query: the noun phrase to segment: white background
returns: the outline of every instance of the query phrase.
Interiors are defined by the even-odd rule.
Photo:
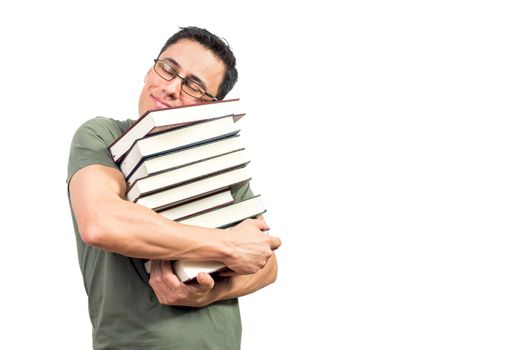
[[[266,216],[272,233],[281,237],[284,244],[278,252],[280,271],[277,283],[241,300],[244,329],[242,349],[520,349],[524,348],[523,161],[524,26],[518,1],[375,1],[341,2],[231,1],[142,2],[92,1],[32,1],[0,6],[0,65],[1,127],[2,247],[0,315],[3,322],[0,349],[90,349],[90,326],[66,194],[66,168],[70,138],[81,122],[98,115],[120,118],[137,118],[137,101],[144,75],[166,39],[182,25],[202,26],[227,39],[237,56],[240,81],[228,97],[240,97],[248,106],[241,126],[252,160],[253,187],[262,194],[269,210]]]

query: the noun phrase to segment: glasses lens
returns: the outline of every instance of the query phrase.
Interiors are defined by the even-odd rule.
[[[157,60],[154,67],[156,73],[164,79],[167,80],[171,80],[178,75],[175,69],[169,65],[166,61],[161,60]]]
[[[186,80],[183,85],[182,87],[184,92],[189,95],[195,98],[201,98],[203,97],[205,93],[205,89],[195,82],[190,80]]]

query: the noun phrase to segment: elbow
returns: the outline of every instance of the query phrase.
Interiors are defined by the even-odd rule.
[[[122,210],[113,203],[116,201],[99,201],[96,203],[87,205],[82,203],[77,207],[73,206],[73,210],[79,235],[83,242],[88,245],[93,247],[107,250],[111,250],[111,243],[115,241],[118,232],[117,228],[121,226],[122,222],[115,213]]]
[[[82,239],[87,245],[99,248],[102,244],[102,238],[103,236],[102,231],[97,223],[93,221],[89,221],[80,226],[79,227],[79,233]]]
[[[104,247],[109,239],[108,235],[110,231],[108,229],[109,225],[107,217],[103,212],[98,211],[94,211],[83,217],[78,223],[78,228],[80,236],[87,245],[92,246],[98,248],[104,248]]]

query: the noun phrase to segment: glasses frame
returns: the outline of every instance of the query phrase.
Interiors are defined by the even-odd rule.
[[[166,81],[170,81],[176,79],[177,77],[181,79],[182,85],[182,91],[186,94],[196,99],[201,99],[199,100],[204,101],[204,96],[210,97],[212,101],[218,101],[217,97],[210,94],[202,87],[197,83],[184,77],[180,76],[176,69],[170,65],[168,61],[163,59],[154,59],[154,65],[153,67],[156,74]],[[164,63],[169,65],[176,74],[169,74],[173,76],[169,80],[157,71],[157,64]],[[187,92],[184,88],[187,84],[188,81],[192,81],[195,84],[199,86],[204,91],[201,96],[194,96],[190,93]]]

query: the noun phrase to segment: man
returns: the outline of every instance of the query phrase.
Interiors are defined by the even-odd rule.
[[[89,302],[89,312],[93,327],[93,348],[98,349],[240,349],[241,327],[237,297],[251,293],[273,282],[277,272],[276,259],[272,251],[280,246],[280,240],[263,232],[268,228],[263,218],[247,220],[229,230],[208,229],[180,224],[166,219],[151,210],[123,199],[126,189],[124,178],[106,148],[131,125],[132,120],[120,121],[100,117],[88,121],[77,130],[71,145],[67,179],[80,265]],[[236,81],[235,57],[224,42],[204,29],[190,27],[182,29],[167,41],[154,64],[145,76],[143,89],[139,99],[139,116],[152,109],[161,109],[224,98]],[[169,261],[178,259],[222,261],[230,269],[226,276],[215,280],[208,274],[200,273],[195,284],[182,284],[173,273]],[[234,196],[237,201],[251,195],[249,186],[234,187]],[[144,265],[145,259],[152,259],[151,274],[147,274]]]

